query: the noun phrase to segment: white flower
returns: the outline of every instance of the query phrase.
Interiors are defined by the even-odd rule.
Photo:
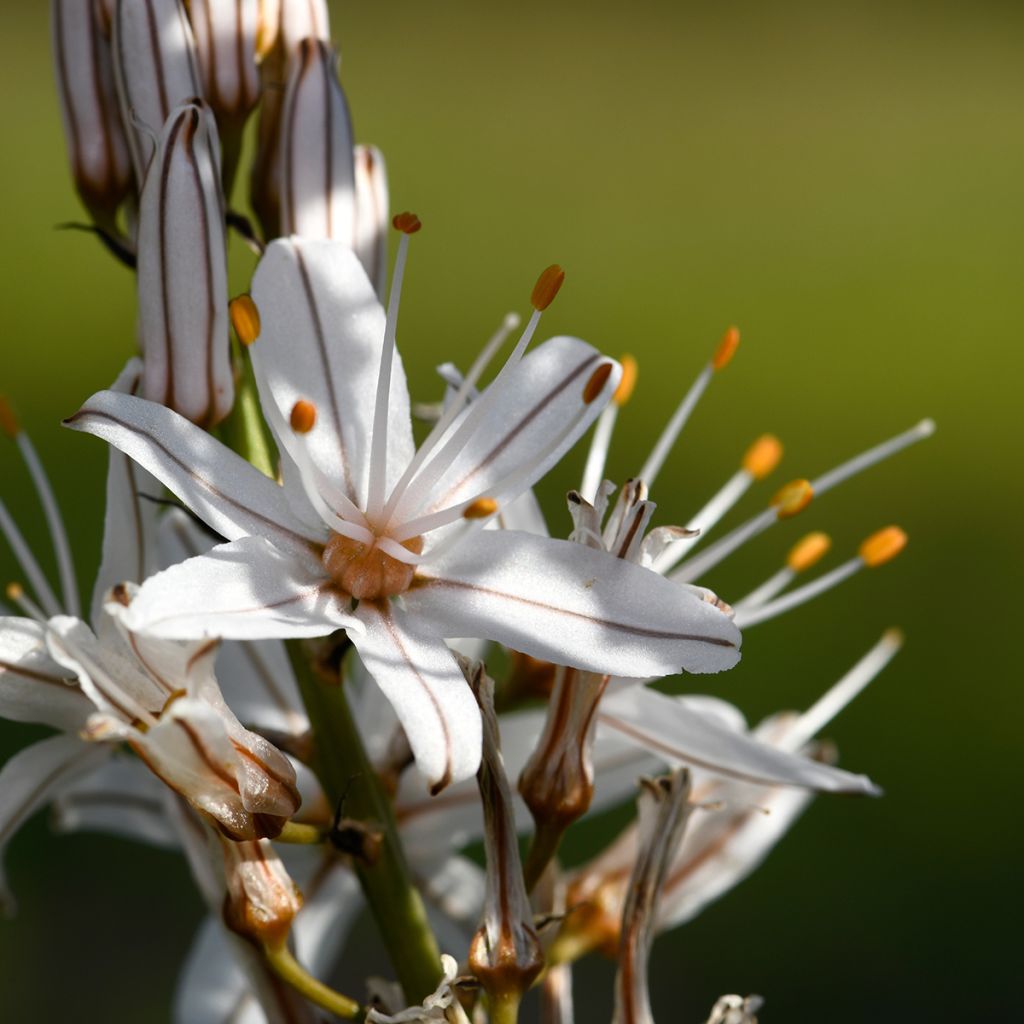
[[[394,345],[398,298],[409,234],[403,237],[387,319],[358,260],[345,245],[328,241],[278,240],[267,249],[252,285],[261,328],[251,348],[263,409],[282,451],[282,487],[169,409],[126,395],[102,391],[66,423],[106,439],[153,473],[229,543],[147,580],[126,616],[131,629],[169,638],[219,635],[230,638],[315,636],[345,627],[365,664],[396,708],[419,766],[435,790],[474,773],[480,759],[480,720],[474,699],[443,637],[489,638],[548,661],[623,676],[719,671],[738,661],[739,633],[727,617],[700,597],[637,566],[586,547],[518,532],[480,530],[484,522],[546,472],[590,424],[619,382],[619,367],[582,341],[561,336],[522,356],[561,277],[546,271],[535,291],[533,316],[505,366],[476,402],[464,403],[491,353],[487,351],[420,450],[414,449],[405,376]],[[408,232],[419,222],[395,219]]]

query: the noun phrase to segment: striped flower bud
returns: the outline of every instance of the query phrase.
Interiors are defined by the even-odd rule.
[[[194,35],[199,68],[206,100],[217,117],[223,132],[227,124],[239,129],[257,103],[260,93],[260,84],[257,62],[257,39],[260,26],[260,0],[191,0],[189,11]]]
[[[387,174],[383,154],[375,146],[357,145],[355,149],[355,217],[353,247],[378,295],[383,301],[387,272],[387,233],[390,222]]]
[[[131,166],[127,144],[118,109],[110,44],[104,36],[97,6],[90,0],[52,0],[52,36],[57,83],[72,172],[77,191],[93,219],[101,226],[113,230],[117,208],[131,189]]]
[[[117,0],[113,24],[113,45],[115,80],[136,178],[141,187],[161,129],[174,107],[202,95],[193,35],[181,0]]]
[[[354,201],[355,179],[352,128],[346,100],[337,76],[337,54],[329,45],[316,38],[302,39],[288,78],[281,124],[282,174],[281,227],[283,235],[297,234],[310,239],[330,238],[352,244],[354,237]]]
[[[166,122],[141,196],[138,229],[139,334],[144,357],[143,392],[146,398],[164,404],[201,425],[214,425],[229,412],[233,399],[233,383],[229,358],[228,301],[224,216],[216,127],[209,109],[198,103],[189,103],[175,109]]]
[[[283,51],[288,57],[297,52],[302,39],[311,38],[330,42],[330,30],[327,6],[325,0],[277,0],[278,20],[278,40]]]

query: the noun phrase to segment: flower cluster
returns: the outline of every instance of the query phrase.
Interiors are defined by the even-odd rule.
[[[830,550],[824,533],[808,533],[771,578],[730,604],[702,584],[712,569],[777,522],[797,515],[843,481],[932,432],[928,420],[816,477],[785,483],[756,515],[711,544],[707,534],[782,458],[781,443],[766,434],[745,450],[740,467],[685,526],[656,525],[650,492],[703,392],[735,357],[740,333],[730,327],[633,478],[618,488],[603,474],[617,419],[636,385],[637,368],[569,335],[534,341],[565,276],[556,265],[538,275],[525,326],[511,313],[469,368],[439,367],[445,395],[436,405],[414,405],[396,341],[403,279],[421,220],[408,212],[389,218],[385,166],[379,150],[355,144],[323,0],[54,0],[54,53],[73,178],[96,235],[136,272],[139,350],[109,389],[96,391],[64,424],[110,445],[101,564],[86,614],[57,500],[33,445],[5,400],[0,415],[38,493],[59,569],[56,589],[1,502],[0,526],[24,574],[5,591],[13,614],[0,619],[0,714],[57,731],[11,758],[0,772],[0,854],[22,821],[48,803],[61,830],[98,829],[182,851],[210,911],[183,972],[174,1017],[182,1022],[316,1020],[314,1007],[375,1021],[516,1021],[526,991],[538,987],[547,1020],[572,1022],[572,962],[595,950],[618,960],[615,1021],[650,1021],[646,960],[657,934],[684,923],[754,870],[817,792],[878,795],[869,778],[840,769],[817,733],[883,668],[901,644],[893,629],[807,712],[778,714],[750,730],[736,708],[710,696],[675,696],[655,684],[669,676],[724,672],[740,660],[741,631],[794,609],[860,571],[887,563],[907,542],[897,526],[873,533],[847,563],[794,587]],[[325,983],[364,904],[377,920],[399,982],[350,999]],[[639,795],[639,819],[585,863],[567,869],[558,857],[562,838],[578,820]],[[548,526],[531,488],[592,430],[583,481],[569,493],[565,528]],[[226,237],[235,229],[259,255],[248,293],[229,298]],[[230,206],[249,120],[258,120],[247,198],[259,226]],[[754,1021],[760,998],[722,997],[710,1020]],[[387,288],[389,227],[399,239]],[[482,839],[485,867],[464,851]]]

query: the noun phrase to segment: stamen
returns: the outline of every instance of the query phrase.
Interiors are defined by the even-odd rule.
[[[316,422],[317,414],[316,406],[311,402],[300,398],[293,406],[290,416],[290,425],[293,431],[299,434],[308,434],[313,428]]]
[[[739,333],[734,327],[726,331],[713,357],[700,373],[682,400],[660,436],[638,475],[651,487],[716,370],[722,369],[731,361],[739,342]]]
[[[621,357],[622,376],[610,403],[602,410],[595,428],[586,461],[580,491],[583,498],[590,502],[594,501],[604,474],[607,458],[619,408],[629,400],[635,387],[638,369],[635,358],[627,354]]]
[[[858,552],[859,556],[867,567],[874,568],[884,564],[898,555],[907,544],[907,534],[897,526],[890,526],[879,531],[867,538],[861,545]]]
[[[559,265],[555,264],[545,269],[539,277],[531,294],[531,303],[536,311],[541,312],[545,311],[551,304],[561,288],[565,278],[565,272]]]
[[[862,453],[810,482],[811,491],[819,496],[859,472],[896,453],[912,444],[929,436],[934,432],[935,424],[931,419],[925,419],[909,430]],[[757,515],[677,570],[670,578],[679,582],[690,582],[723,560],[745,543],[771,526],[779,518],[774,507]]]
[[[585,385],[582,397],[585,405],[590,405],[598,398],[603,391],[615,365],[610,362],[604,362],[592,374]]]
[[[10,602],[22,610],[25,615],[43,625],[46,625],[47,618],[40,607],[26,595],[20,583],[12,581],[5,587],[5,595]]]
[[[3,502],[0,499],[0,530],[4,535],[17,561],[32,587],[48,616],[60,615],[63,611],[38,562]]]
[[[831,546],[831,539],[827,534],[820,532],[812,532],[800,540],[789,552],[785,565],[762,584],[734,604],[734,609],[738,612],[745,612],[762,605],[775,597],[791,583],[796,576],[812,567],[827,553]]]
[[[78,618],[81,614],[76,575],[70,545],[53,489],[42,463],[28,435],[20,426],[15,415],[6,400],[0,399],[0,419],[4,432],[13,439],[28,470],[43,509],[57,564],[65,610]],[[32,580],[38,595],[42,600],[43,594]],[[22,565],[28,575],[28,569]]]
[[[804,510],[811,501],[814,495],[814,490],[811,484],[806,479],[796,479],[783,486],[773,497],[771,503],[780,519],[792,518]]]
[[[465,519],[481,519],[486,518],[494,514],[498,508],[498,504],[492,497],[480,497],[464,509],[462,514]]]
[[[408,251],[410,236],[420,230],[421,223],[413,213],[401,213],[392,218],[394,227],[402,233],[391,283],[381,357],[372,434],[367,506],[367,517],[374,521],[380,514],[384,503],[387,478],[387,452],[389,407],[399,305]]]
[[[799,750],[816,735],[878,676],[901,648],[904,639],[901,630],[891,628],[884,633],[881,638],[847,673],[809,709],[795,721],[794,726],[776,741],[776,746],[794,753]]]
[[[243,294],[229,301],[229,314],[231,322],[240,343],[246,346],[253,344],[260,334],[261,324],[259,312],[254,301],[249,294]]]
[[[521,321],[517,314],[508,312],[499,328],[486,344],[466,375],[460,382],[456,393],[447,405],[436,423],[409,463],[392,492],[382,514],[383,522],[388,523],[401,496],[426,458],[441,439],[475,391],[476,385],[487,366],[512,332],[518,328]]]

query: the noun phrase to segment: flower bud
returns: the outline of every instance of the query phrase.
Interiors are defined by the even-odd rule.
[[[93,219],[102,227],[113,230],[117,208],[131,190],[132,168],[115,90],[111,47],[102,30],[98,9],[91,0],[54,0],[52,11],[53,49],[59,96],[72,173],[77,191]]]
[[[115,80],[136,178],[140,189],[156,146],[157,137],[171,112],[178,105],[203,94],[196,60],[194,38],[181,0],[117,0],[113,23],[113,48]]]
[[[298,57],[292,64],[285,93],[281,125],[282,165],[281,231],[283,235],[297,234],[307,238],[340,240],[351,246],[354,240],[355,215],[354,200],[355,177],[352,129],[346,100],[337,76],[337,54],[328,44],[308,37],[299,44]]]
[[[229,412],[233,399],[233,383],[229,358],[228,300],[225,232],[217,134],[214,119],[204,104],[190,103],[177,108],[167,120],[141,196],[138,229],[139,332],[144,358],[143,389],[145,398],[162,403],[201,425],[214,425]]]
[[[224,921],[231,930],[262,945],[280,946],[287,938],[292,922],[302,905],[302,896],[268,840],[234,842],[220,837],[226,889],[223,913]]]
[[[257,36],[260,25],[260,0],[191,0],[190,15],[195,40],[196,52],[206,100],[222,125],[229,124],[239,129],[260,98],[260,83],[257,62]]]
[[[382,153],[374,146],[356,145],[354,158],[355,174],[355,218],[353,247],[379,297],[383,300],[387,274],[387,240],[389,220],[389,200],[386,167]]]

